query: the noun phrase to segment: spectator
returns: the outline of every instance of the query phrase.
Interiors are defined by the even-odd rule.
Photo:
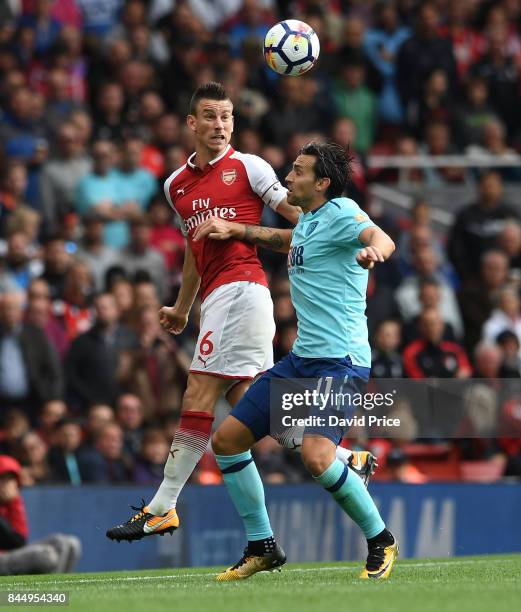
[[[499,334],[507,330],[513,331],[521,342],[521,316],[520,309],[521,305],[519,295],[517,289],[507,286],[500,291],[497,300],[497,306],[492,312],[488,320],[484,322],[482,336],[484,341],[494,342]]]
[[[39,54],[44,54],[53,44],[57,39],[61,30],[61,23],[51,16],[53,2],[50,0],[35,0],[34,5],[34,12],[25,15],[20,19],[19,26],[29,28],[34,33],[35,47],[35,52]]]
[[[446,38],[451,41],[458,72],[460,79],[464,78],[472,65],[480,59],[486,47],[486,43],[482,35],[469,26],[472,8],[471,3],[467,2],[456,2],[451,4],[447,7],[448,13],[448,18],[446,23],[439,28],[439,33],[441,37]]]
[[[521,276],[521,224],[515,220],[505,222],[503,228],[496,237],[497,246],[506,254],[509,259],[509,267],[511,271],[511,275],[518,274]]]
[[[115,411],[116,421],[122,428],[124,437],[124,446],[125,452],[131,456],[137,456],[140,451],[142,443],[143,435],[144,412],[142,403],[139,397],[130,393],[125,393],[118,398]]]
[[[124,275],[116,279],[113,283],[109,284],[111,293],[114,297],[120,314],[120,321],[128,326],[133,324],[134,293],[134,288],[132,284]]]
[[[159,485],[163,479],[164,465],[168,456],[169,450],[169,443],[163,431],[159,429],[149,429],[143,435],[141,448],[138,459],[134,467],[132,481],[137,484],[146,485]]]
[[[131,473],[131,463],[128,456],[124,455],[123,444],[123,433],[121,427],[115,423],[109,423],[103,427],[94,440],[94,447],[85,452],[84,461],[86,476],[86,481],[99,484],[106,483],[116,484],[128,481]]]
[[[138,311],[137,328],[140,344],[140,349],[134,353],[128,367],[127,378],[127,387],[140,397],[143,403],[143,409],[147,419],[158,417],[162,418],[171,411],[179,409],[190,363],[190,358],[176,343],[170,334],[166,333],[159,324],[156,306],[144,306]]]
[[[91,274],[88,266],[84,263],[76,261],[70,267],[67,271],[64,282],[63,299],[54,301],[53,306],[53,314],[60,323],[70,341],[74,340],[78,335],[86,331],[90,328],[92,323],[91,300],[93,293],[93,283]]]
[[[62,398],[63,386],[62,375],[57,356],[41,330],[23,322],[23,297],[16,293],[4,293],[0,298],[0,404],[18,406],[35,414],[42,402]]]
[[[103,241],[103,216],[95,212],[84,217],[84,233],[81,241],[80,241],[76,255],[79,260],[86,263],[92,276],[94,290],[98,292],[105,291],[106,275],[109,270],[120,263],[120,258],[117,250],[105,245]]]
[[[496,342],[502,353],[502,360],[499,375],[502,378],[521,378],[521,361],[520,352],[521,344],[519,338],[516,333],[507,329],[498,334],[496,338]]]
[[[343,27],[343,31],[339,41],[342,45],[332,60],[336,65],[337,69],[346,63],[350,63],[353,60],[357,61],[361,60],[365,69],[365,73],[368,86],[373,92],[380,92],[382,84],[382,76],[379,70],[374,65],[365,46],[366,37],[367,35],[364,20],[352,13],[344,22]]]
[[[40,267],[41,265],[39,258],[41,251],[38,241],[41,217],[36,211],[29,207],[24,206],[20,206],[8,217],[6,225],[6,234],[9,236],[13,234],[20,233],[24,234],[27,240],[27,254],[31,260],[35,260],[32,267]]]
[[[22,464],[21,479],[21,483],[25,486],[33,486],[43,484],[47,484],[51,482],[51,474],[47,459],[47,446],[37,432],[29,431],[23,437],[20,442],[20,449],[19,456]]]
[[[439,37],[437,30],[439,23],[439,14],[436,5],[432,2],[426,2],[420,6],[417,16],[417,21],[414,32],[410,38],[403,43],[398,52],[396,77],[398,89],[407,113],[409,104],[420,97],[420,93],[428,77],[436,69],[443,70],[448,77],[449,85],[449,91],[455,92],[457,80],[456,66],[451,42],[447,39]]]
[[[121,159],[120,167],[118,173],[121,181],[119,198],[120,197],[123,206],[129,206],[137,204],[138,209],[142,214],[146,211],[151,199],[157,192],[157,182],[154,176],[147,169],[140,167],[143,147],[143,141],[136,137],[128,137],[122,146],[120,155]]]
[[[519,128],[519,119],[516,111],[512,106],[511,101],[518,95],[519,79],[520,74],[517,60],[509,51],[507,42],[508,30],[506,26],[491,26],[487,32],[487,51],[480,61],[472,66],[471,72],[485,80],[489,88],[491,102],[494,108],[506,125],[509,132],[514,133]]]
[[[128,246],[122,253],[121,260],[128,277],[133,279],[144,278],[151,280],[154,284],[161,302],[166,299],[168,292],[168,276],[166,270],[163,256],[156,250],[150,246],[150,237],[151,233],[149,221],[145,217],[141,217],[133,220],[131,224],[130,235],[130,242]]]
[[[128,128],[124,112],[125,99],[122,87],[119,83],[113,82],[108,82],[103,85],[99,93],[94,131],[97,139],[115,142],[120,141]]]
[[[490,121],[499,118],[491,106],[489,100],[489,93],[488,86],[485,80],[476,76],[474,77],[469,77],[465,85],[464,92],[465,96],[462,102],[456,108],[453,118],[453,125],[455,140],[460,149],[464,149],[470,145],[480,144],[483,140],[484,132],[484,126]]]
[[[104,140],[99,140],[94,143],[92,150],[93,162],[93,171],[82,178],[77,186],[75,202],[76,211],[83,217],[89,214],[96,213],[102,216],[105,221],[104,238],[106,245],[115,248],[120,248],[126,245],[128,238],[127,220],[139,213],[139,206],[135,203],[123,203],[120,196],[120,178],[114,166],[114,150],[111,142]]]
[[[490,250],[481,257],[479,269],[480,273],[478,281],[472,279],[465,284],[458,296],[465,328],[465,339],[468,350],[472,350],[481,337],[482,326],[489,317],[498,294],[508,281],[508,259],[502,251],[496,250]]]
[[[162,253],[167,271],[176,277],[178,281],[176,284],[180,284],[180,280],[179,276],[181,272],[184,258],[185,240],[180,230],[173,226],[171,213],[162,199],[157,197],[152,200],[149,210],[150,225],[150,234],[149,245],[153,248]]]
[[[432,248],[439,263],[438,269],[440,274],[451,286],[456,287],[457,283],[453,269],[447,261],[443,242],[441,237],[435,234],[430,225],[430,211],[427,203],[421,201],[416,205],[421,209],[425,207],[428,209],[425,213],[418,213],[415,206],[412,212],[413,220],[413,224],[408,231],[402,232],[399,241],[399,250],[400,268],[404,277],[414,273],[415,269],[414,261],[418,253],[425,249]],[[427,219],[425,222],[416,220],[422,214],[427,214]]]
[[[374,338],[375,329],[378,323],[386,319],[399,319],[399,310],[394,295],[394,290],[380,279],[377,279],[375,274],[369,274],[367,293],[367,304],[366,315],[368,319],[368,328],[370,337]]]
[[[507,146],[506,141],[506,132],[503,123],[497,119],[491,119],[483,125],[482,143],[467,147],[467,154],[476,159],[483,157],[493,156],[499,161],[512,162],[516,162],[518,155],[514,150]],[[516,182],[521,180],[521,168],[508,166],[502,167],[497,166],[496,170],[501,176],[504,181]]]
[[[15,459],[4,455],[0,457],[0,548],[3,552],[0,556],[0,575],[17,575],[58,573],[71,572],[75,566],[81,555],[81,543],[77,537],[60,534],[54,534],[36,542],[26,545],[29,531],[27,521],[25,506],[20,490],[21,467]]]
[[[87,35],[97,39],[103,40],[111,31],[116,24],[121,8],[123,4],[123,0],[112,0],[100,12],[100,4],[95,0],[75,0],[81,12],[83,19],[83,32]]]
[[[44,403],[38,416],[38,425],[36,432],[46,445],[50,446],[53,441],[57,423],[63,419],[67,413],[67,406],[62,400],[53,400]]]
[[[486,341],[482,341],[475,347],[474,354],[474,366],[475,364],[474,375],[475,378],[486,379],[497,392],[499,389],[499,384],[496,384],[496,379],[500,378],[500,371],[502,359],[501,351],[497,345]]]
[[[9,220],[18,212],[30,208],[25,198],[28,184],[27,172],[26,165],[20,161],[11,161],[7,166],[2,183],[2,189],[0,193],[0,236],[4,237],[8,229]]]
[[[397,352],[401,342],[401,328],[398,321],[391,319],[386,319],[379,323],[375,333],[374,342],[374,347],[372,351],[371,376],[375,378],[394,378],[398,379],[404,377],[401,355]]]
[[[69,393],[73,404],[80,409],[84,409],[90,404],[101,401],[112,405],[120,393],[118,378],[118,372],[119,362],[123,353],[137,348],[137,339],[132,331],[119,323],[119,311],[114,297],[109,294],[100,294],[94,301],[96,317],[94,326],[88,331],[78,336],[72,344],[65,363],[65,370]]]
[[[230,18],[230,22],[227,28],[228,37],[232,53],[235,57],[239,56],[244,41],[253,39],[259,41],[259,45],[264,40],[265,36],[269,29],[274,23],[273,16],[262,8],[256,0],[244,0],[241,8],[237,14]]]
[[[110,405],[99,403],[93,403],[88,409],[84,426],[84,441],[86,446],[92,447],[97,436],[106,425],[115,422],[115,416],[114,411]]]
[[[421,309],[420,288],[425,280],[433,281],[438,285],[441,294],[440,301],[441,314],[444,320],[452,324],[455,334],[460,338],[463,329],[461,316],[455,293],[440,272],[436,256],[432,247],[428,246],[419,249],[415,256],[415,273],[404,279],[396,291],[395,296],[402,318],[407,322],[419,314]]]
[[[64,329],[52,312],[52,306],[49,296],[49,288],[46,282],[40,279],[36,279],[29,285],[28,300],[27,307],[25,313],[25,322],[43,331],[49,343],[53,348],[62,362],[69,345],[69,340]]]
[[[398,51],[403,43],[411,35],[408,27],[402,26],[399,22],[396,7],[393,3],[380,3],[375,6],[375,16],[376,26],[367,32],[364,43],[368,57],[380,74],[383,84],[379,97],[378,105],[379,115],[382,121],[395,125],[400,125],[403,120],[403,108],[396,85],[396,59]]]
[[[30,430],[30,424],[28,416],[26,412],[18,408],[11,408],[3,417],[3,427],[2,438],[0,444],[1,452],[7,454],[15,456],[18,451],[20,443],[23,438]]]
[[[420,327],[421,337],[405,347],[403,353],[403,359],[405,374],[410,378],[467,378],[471,376],[472,369],[464,349],[456,343],[443,340],[443,321],[437,310],[430,307],[422,312],[420,318]]]
[[[285,147],[293,134],[310,133],[314,131],[326,130],[331,122],[331,108],[327,115],[313,103],[315,92],[314,85],[306,76],[298,79],[281,79],[279,83],[277,105],[264,116],[261,130],[267,141],[278,146]]]
[[[46,73],[46,90],[45,123],[49,132],[54,132],[58,130],[61,124],[66,121],[71,113],[76,110],[81,110],[81,105],[71,97],[72,92],[69,87],[69,76],[66,70],[60,67],[54,67]]]
[[[518,220],[518,214],[513,208],[502,203],[503,195],[503,187],[500,175],[494,171],[488,171],[481,176],[479,186],[479,199],[477,203],[467,206],[459,212],[450,233],[448,245],[449,258],[463,281],[471,279],[475,274],[475,262],[479,260],[483,253],[494,246],[494,241],[508,219]]]
[[[60,220],[64,215],[74,209],[74,200],[76,188],[80,180],[91,171],[91,163],[85,152],[84,145],[81,141],[77,127],[72,122],[66,122],[61,124],[57,134],[57,154],[49,159],[43,166],[40,176],[40,197],[43,220],[44,235],[49,236],[58,231]]]
[[[55,430],[53,437],[53,443],[49,451],[48,458],[52,478],[54,482],[70,484],[76,486],[89,481],[84,459],[86,453],[82,447],[82,433],[81,428],[78,422],[69,418],[64,418],[56,423]]]
[[[355,150],[363,156],[367,153],[373,142],[377,118],[376,97],[368,88],[365,81],[366,76],[364,64],[361,59],[352,58],[348,63],[343,64],[339,74],[339,78],[333,91],[336,112],[339,116],[351,118],[356,126],[356,138],[353,144]]]
[[[64,239],[57,235],[48,237],[44,243],[43,257],[44,269],[41,278],[48,284],[51,300],[63,299],[64,286],[66,274],[72,262],[71,258],[66,249],[66,245]]]
[[[3,148],[7,155],[18,158],[22,161],[38,164],[44,159],[47,153],[48,145],[43,124],[34,118],[34,103],[35,97],[27,87],[22,86],[13,90],[9,97],[8,104],[8,109],[0,120],[0,140],[3,144]]]
[[[422,311],[428,308],[434,308],[441,313],[442,301],[442,294],[440,285],[436,279],[432,278],[426,278],[421,281],[419,292],[419,299]],[[416,316],[406,323],[403,330],[403,342],[408,343],[416,339],[420,336],[419,321],[421,316]],[[453,341],[457,339],[454,328],[453,323],[442,316],[444,325],[443,338],[445,340]],[[462,329],[461,320],[457,320],[458,330],[458,339],[461,339],[461,335]]]
[[[24,232],[17,231],[10,234],[7,240],[7,252],[4,260],[6,273],[10,275],[18,290],[26,290],[30,284],[31,280],[40,274],[42,270],[41,262],[36,259],[31,259],[31,250],[28,237]]]
[[[456,154],[451,141],[451,134],[449,125],[445,122],[436,120],[428,124],[425,129],[425,144],[420,147],[420,151],[429,156],[444,156]],[[428,186],[433,187],[438,187],[453,183],[460,183],[468,180],[468,176],[465,170],[461,168],[450,165],[445,167],[428,167],[423,170],[424,179]]]

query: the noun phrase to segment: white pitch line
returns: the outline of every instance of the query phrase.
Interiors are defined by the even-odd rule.
[[[22,585],[19,583],[4,583],[0,582],[0,589],[24,586],[26,588],[31,588],[35,586],[74,584],[84,584],[141,581],[178,579],[196,577],[208,578],[216,575],[216,573],[208,573],[203,572],[197,573],[154,576],[123,576],[119,577],[74,579],[64,580],[42,581],[37,581],[33,582],[29,585]],[[421,562],[409,563],[398,565],[401,569],[429,567],[436,567],[464,565],[468,565],[480,563],[503,563],[509,560],[501,559],[466,559],[459,561]],[[302,573],[326,571],[360,571],[359,567],[331,566],[324,566],[316,568],[289,568],[283,569],[284,573]]]

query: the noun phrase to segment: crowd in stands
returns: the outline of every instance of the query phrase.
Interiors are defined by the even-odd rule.
[[[184,163],[194,147],[184,121],[192,91],[207,80],[222,81],[234,104],[236,149],[266,158],[282,180],[303,143],[327,136],[352,150],[353,176],[348,192],[392,235],[399,248],[391,260],[370,273],[367,314],[373,349],[373,378],[481,378],[481,401],[509,414],[512,435],[467,445],[444,441],[433,447],[444,457],[495,462],[500,475],[521,476],[521,398],[490,395],[499,379],[521,378],[521,211],[504,203],[504,184],[521,186],[521,167],[473,170],[451,166],[401,170],[367,168],[369,154],[497,156],[510,161],[521,148],[521,2],[517,0],[383,0],[8,0],[0,5],[0,451],[22,462],[21,484],[128,482],[158,485],[178,419],[181,399],[198,331],[199,303],[194,306],[188,326],[180,336],[171,336],[158,325],[158,308],[174,302],[181,278],[185,241],[163,196],[163,180]],[[373,212],[367,184],[375,180],[428,188],[458,185],[476,187],[478,197],[458,212],[450,232],[439,232],[431,222],[432,204],[420,196],[407,216]],[[310,23],[320,36],[322,52],[317,68],[300,78],[279,78],[265,66],[260,43],[271,24],[292,16]],[[277,326],[275,358],[289,352],[297,332],[283,256],[264,251],[261,256],[269,276]],[[429,476],[409,463],[416,431],[413,422],[406,440],[373,443],[387,477],[423,483]],[[301,466],[269,438],[256,449],[261,471],[272,483],[305,479]],[[200,483],[219,480],[209,456],[193,478]],[[283,225],[274,212],[266,210],[264,223]]]

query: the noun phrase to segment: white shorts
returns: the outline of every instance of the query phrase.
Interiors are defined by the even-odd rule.
[[[219,286],[206,297],[201,308],[201,324],[194,357],[190,368],[190,372],[211,374],[232,379],[251,379],[273,366],[273,339],[275,332],[275,325],[273,315],[273,304],[269,289],[257,283],[244,281],[238,281]]]

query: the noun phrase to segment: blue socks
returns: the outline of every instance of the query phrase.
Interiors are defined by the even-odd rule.
[[[367,539],[373,538],[385,529],[385,525],[371,497],[361,479],[351,470],[338,459],[335,459],[329,467],[319,476],[313,478],[329,492],[340,506],[361,529]]]
[[[264,490],[263,485],[250,451],[228,456],[214,455],[221,471],[230,496],[245,526],[248,541],[263,540],[273,536],[265,504]]]

